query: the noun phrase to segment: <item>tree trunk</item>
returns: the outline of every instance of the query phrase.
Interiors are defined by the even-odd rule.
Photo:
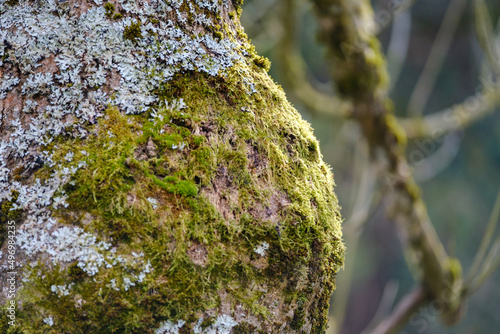
[[[282,90],[268,77],[269,60],[257,55],[239,24],[240,4],[217,1],[103,0],[0,0],[0,191],[2,240],[3,330],[14,324],[24,333],[323,333],[326,327],[328,306],[336,273],[343,262],[339,207],[333,188],[333,176],[322,158],[311,128],[288,103]]]

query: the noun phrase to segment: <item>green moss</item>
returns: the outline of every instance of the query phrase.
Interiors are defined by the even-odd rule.
[[[267,284],[271,290],[286,284],[286,291],[280,291],[278,297],[291,303],[298,303],[292,325],[300,329],[311,314],[321,320],[315,328],[325,328],[325,308],[333,288],[334,275],[344,262],[337,200],[333,192],[332,174],[324,163],[310,127],[286,101],[284,94],[266,75],[250,63],[242,68],[236,67],[224,76],[212,77],[193,72],[182,73],[158,87],[159,104],[153,107],[163,118],[152,122],[149,114],[126,116],[114,107],[109,107],[98,124],[88,128],[94,134],[85,139],[57,138],[47,149],[55,154],[54,160],[61,161],[68,152],[74,152],[74,161],[65,163],[72,168],[83,160],[87,166],[78,170],[65,190],[69,207],[55,212],[61,223],[76,224],[104,240],[112,239],[118,253],[129,258],[132,251],[143,252],[155,269],[145,281],[125,291],[117,291],[109,286],[112,279],[120,282],[131,273],[118,265],[102,270],[90,279],[74,263],[67,268],[50,267],[40,264],[31,271],[32,286],[24,292],[27,297],[19,318],[27,332],[43,332],[47,327],[41,320],[50,314],[54,319],[53,332],[90,333],[153,333],[161,321],[182,319],[194,324],[203,312],[220,307],[222,293],[260,319],[270,317],[271,311],[263,301],[267,297],[258,284]],[[256,266],[254,248],[265,240],[270,246],[263,267]],[[51,292],[51,285],[73,284],[71,295],[60,297]],[[206,250],[206,258],[196,263],[188,251],[195,245]],[[249,73],[258,93],[249,95],[241,73]],[[180,111],[163,107],[182,97],[188,107]],[[324,288],[317,294],[300,281],[307,280]],[[35,176],[42,178],[54,172],[53,167],[45,166]],[[241,324],[234,329],[243,333],[255,330],[249,325]],[[305,300],[321,299],[321,304],[309,307]],[[91,223],[83,223],[86,213],[92,217]],[[150,198],[158,201],[158,208],[153,208]],[[274,209],[274,219],[265,214]],[[280,208],[272,209],[281,198]],[[43,271],[46,276],[40,277],[37,271]]]
[[[12,191],[11,196],[11,200],[7,201],[7,200],[0,203],[1,207],[1,212],[2,222],[9,220],[13,220],[17,219],[22,212],[23,211],[19,209],[15,210],[12,210],[14,206],[14,205],[17,201],[19,194],[17,191]]]
[[[305,309],[305,304],[307,303],[307,299],[304,297],[300,297],[297,301],[297,307],[295,311],[294,312],[294,316],[291,322],[291,328],[295,329],[296,330],[300,330],[305,323],[305,314],[306,316]]]
[[[199,147],[205,142],[206,138],[203,136],[194,135],[192,138],[192,142],[195,148]]]
[[[112,18],[115,11],[115,7],[114,4],[108,2],[104,4],[105,13],[108,18]]]
[[[257,66],[262,68],[267,71],[269,71],[271,66],[271,63],[269,59],[265,57],[261,56],[255,56],[253,59],[253,61]]]
[[[254,326],[250,324],[246,323],[241,323],[239,324],[233,328],[233,332],[236,334],[252,334],[257,332],[257,328]]]
[[[7,225],[9,221],[16,221],[20,217],[22,213],[22,209],[12,210],[14,205],[17,201],[19,194],[16,190],[11,193],[11,200],[5,200],[0,203],[0,244],[1,246],[7,237]]]
[[[407,143],[406,133],[402,127],[398,122],[393,114],[388,113],[384,115],[385,119],[385,122],[388,129],[389,127],[389,133],[393,133],[395,136],[395,138],[399,144],[401,148],[402,148],[406,147]]]
[[[73,263],[75,264],[70,265],[68,269],[68,276],[69,280],[73,282],[80,281],[84,278],[87,277],[87,274],[79,267],[77,263]]]
[[[211,317],[208,317],[204,318],[200,325],[200,326],[203,330],[209,327],[215,323],[216,322],[216,318]]]
[[[244,0],[232,0],[232,2],[235,8],[240,8],[243,4]]]
[[[7,0],[6,3],[6,4],[10,6],[14,6],[19,4],[19,0]]]
[[[174,176],[167,177],[163,180],[158,179],[156,176],[152,175],[151,177],[155,184],[159,186],[163,189],[170,193],[177,194],[183,196],[196,196],[198,192],[198,189],[194,183],[189,181],[183,181]]]
[[[214,37],[219,38],[217,39],[222,40],[224,37],[223,33],[220,31],[214,31]]]
[[[113,19],[118,20],[124,17],[123,16],[121,13],[116,13],[113,15]]]
[[[124,33],[123,34],[124,38],[130,40],[134,42],[138,39],[142,38],[141,23],[142,22],[132,22],[128,27],[127,25],[124,29]]]

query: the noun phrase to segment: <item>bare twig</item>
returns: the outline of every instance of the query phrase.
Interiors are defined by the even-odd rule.
[[[386,317],[390,312],[394,305],[396,299],[399,286],[398,282],[394,281],[389,281],[386,285],[376,312],[373,318],[362,334],[371,334],[373,329],[375,325],[380,322],[380,320]]]
[[[281,46],[278,50],[283,68],[284,77],[287,85],[291,88],[295,96],[314,114],[321,114],[329,116],[335,116],[346,117],[350,112],[350,104],[332,95],[320,92],[315,87],[311,85],[307,76],[307,66],[303,60],[298,54],[297,47],[295,43],[296,11],[296,5],[295,0],[284,0],[284,5],[282,17],[282,21],[284,33],[282,37]]]
[[[382,322],[369,333],[374,334],[386,334],[395,333],[407,323],[411,317],[419,308],[430,300],[430,296],[427,289],[421,286],[419,286],[402,299],[391,315]]]
[[[449,5],[435,41],[431,49],[429,56],[422,73],[410,98],[408,109],[408,113],[413,116],[422,115],[425,107],[436,82],[439,73],[449,49],[457,28],[466,6],[468,0],[452,0]]]
[[[467,98],[463,103],[430,115],[423,118],[417,117],[402,119],[400,121],[404,128],[409,139],[418,138],[436,138],[454,131],[460,130],[473,123],[483,118],[494,110],[494,108],[500,104],[500,84],[493,78],[489,76],[490,70],[486,78],[481,79],[482,85],[482,90],[475,95]],[[495,46],[499,36],[495,36],[493,25],[487,8],[483,0],[475,0],[475,9],[476,31],[480,45],[485,55],[485,60],[496,76],[500,75],[500,55]],[[500,34],[500,21],[497,29]]]
[[[468,98],[461,104],[456,105],[452,107],[429,115],[422,118],[418,117],[410,118],[400,118],[399,120],[404,129],[408,139],[425,138],[429,138],[434,139],[455,131],[461,130],[467,126],[483,118],[494,110],[494,108],[500,104],[500,85],[493,82],[484,82],[482,91],[475,95]]]
[[[500,57],[499,53],[495,47],[495,36],[494,27],[486,5],[484,0],[475,0],[475,12],[476,32],[480,46],[485,54],[487,62],[491,69],[495,72],[497,76],[500,75]]]
[[[409,11],[405,11],[395,19],[392,28],[390,42],[387,51],[387,57],[388,71],[391,79],[390,90],[393,89],[400,75],[402,67],[407,55],[409,44],[411,28],[412,18]]]
[[[493,238],[494,233],[497,226],[500,215],[500,190],[499,192],[487,226],[477,253],[467,275],[466,284],[468,292],[471,293],[474,291],[491,275],[490,272],[494,271],[499,264],[495,265],[496,261],[496,258],[500,258],[497,252],[495,252],[495,245],[491,248],[489,256],[485,259],[485,256]],[[495,243],[497,246],[500,245],[500,241],[498,239]],[[482,268],[480,269],[481,264],[483,264]]]
[[[389,6],[388,10],[382,10],[376,13],[376,23],[375,28],[373,32],[374,35],[377,35],[384,31],[391,23],[397,19],[399,15],[407,14],[411,7],[415,4],[416,0],[395,0],[389,2]]]

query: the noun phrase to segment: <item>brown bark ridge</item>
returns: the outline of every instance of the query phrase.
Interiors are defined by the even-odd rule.
[[[209,0],[30,0],[0,0],[0,207],[1,238],[0,277],[4,284],[0,324],[3,330],[36,333],[321,333],[325,332],[330,296],[335,287],[335,275],[343,263],[344,247],[341,238],[339,208],[330,167],[324,163],[311,128],[290,105],[281,89],[268,77],[269,61],[256,53],[239,24],[240,3]]]

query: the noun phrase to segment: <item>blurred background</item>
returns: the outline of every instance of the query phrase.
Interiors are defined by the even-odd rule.
[[[343,104],[336,99],[324,48],[317,38],[317,24],[310,2],[303,0],[244,0],[242,24],[260,53],[272,60],[271,75],[285,90],[289,99],[303,116],[311,123],[319,140],[325,161],[332,166],[337,186],[336,190],[345,220],[344,233],[347,249],[346,269],[340,272],[331,305],[329,333],[358,334],[394,306],[416,284],[408,267],[393,224],[384,217],[383,199],[378,190],[376,177],[369,167],[366,147],[355,123],[342,117]],[[391,79],[391,93],[396,113],[400,118],[439,113],[477,94],[492,71],[476,34],[476,21],[473,0],[418,0],[406,11],[394,10],[394,2],[372,0],[380,40],[386,55]],[[500,184],[500,114],[498,107],[490,108],[476,121],[460,130],[432,139],[410,139],[407,152],[413,175],[421,187],[430,216],[447,251],[461,261],[465,273],[472,263],[495,203]],[[401,333],[498,333],[500,329],[500,272],[496,271],[468,301],[467,312],[462,321],[450,329],[439,323],[439,305],[431,305],[419,311]],[[486,1],[490,18],[500,36],[500,1]],[[477,95],[469,103],[482,103]],[[500,55],[500,38],[495,46]]]

